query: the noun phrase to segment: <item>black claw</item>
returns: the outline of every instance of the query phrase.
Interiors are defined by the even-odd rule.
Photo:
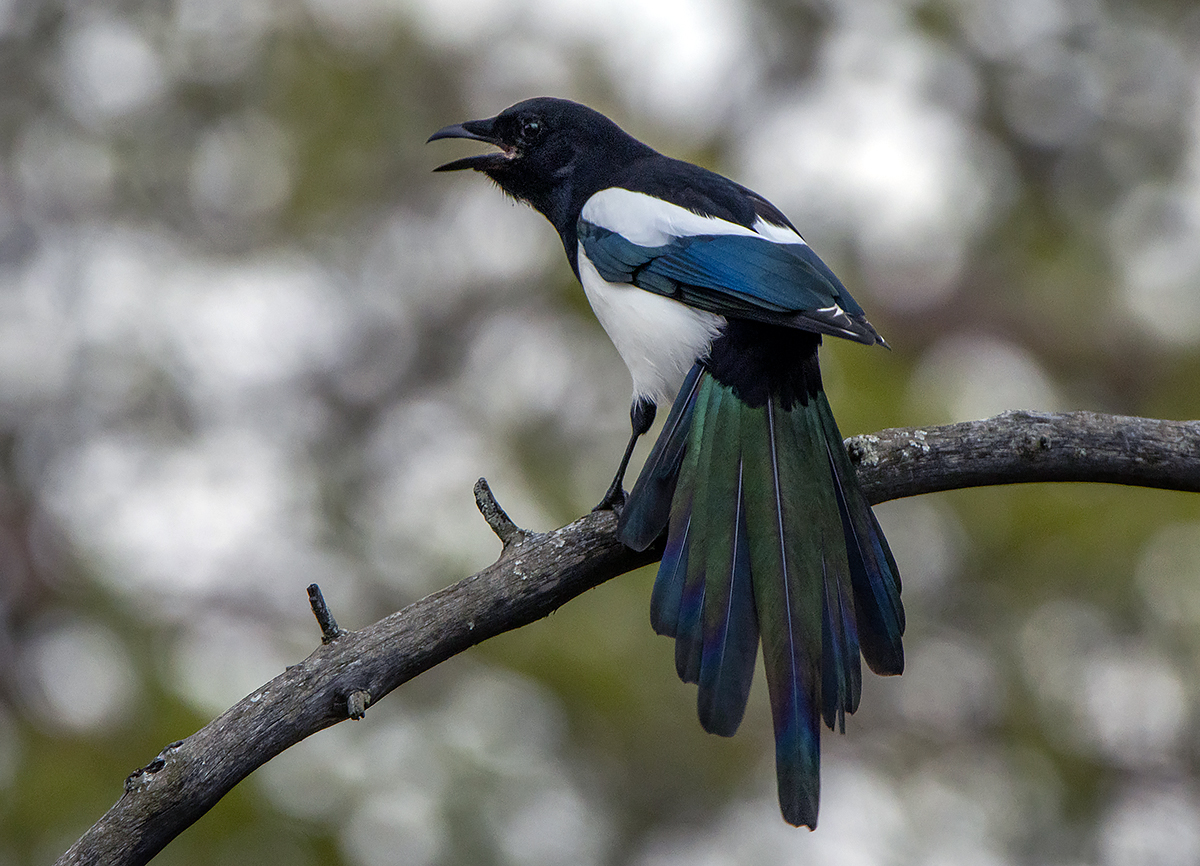
[[[619,514],[626,501],[626,493],[620,485],[611,487],[599,504],[595,506],[591,511],[595,512],[609,510]]]

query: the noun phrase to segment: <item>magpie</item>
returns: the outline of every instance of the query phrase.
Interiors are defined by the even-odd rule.
[[[822,387],[817,355],[823,334],[887,346],[838,278],[814,253],[786,217],[762,196],[714,172],[659,154],[586,105],[543,96],[521,102],[490,118],[446,126],[428,139],[469,138],[499,149],[449,162],[434,171],[479,170],[505,192],[541,212],[557,230],[574,274],[632,376],[631,437],[601,507],[619,510],[618,537],[634,550],[644,550],[666,533],[665,549],[651,596],[651,624],[658,633],[674,637],[676,669],[683,682],[698,683],[698,714],[705,731],[731,737],[743,718],[761,639],[775,734],[778,795],[784,820],[815,829],[818,814],[820,722],[844,732],[845,714],[857,710],[861,691],[860,655],[878,675],[902,673],[904,619],[899,571],[851,463]],[[658,405],[670,405],[668,418],[626,500],[622,483],[635,443],[652,425]]]

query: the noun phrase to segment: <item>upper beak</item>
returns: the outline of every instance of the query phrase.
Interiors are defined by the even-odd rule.
[[[502,152],[492,152],[456,160],[437,167],[435,172],[469,169],[484,170],[506,164],[515,153],[494,135],[494,118],[449,125],[439,130],[429,137],[427,143],[440,139],[457,138],[487,142],[502,148]]]

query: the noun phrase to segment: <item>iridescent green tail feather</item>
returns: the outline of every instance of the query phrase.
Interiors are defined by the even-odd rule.
[[[789,404],[773,393],[760,405],[751,405],[699,364],[691,371],[621,515],[620,538],[632,547],[643,550],[666,529],[667,543],[651,600],[651,619],[657,632],[676,638],[676,667],[683,681],[699,683],[698,711],[704,729],[727,737],[736,731],[745,712],[760,636],[775,729],[777,777],[782,814],[791,824],[815,827],[819,800],[819,723],[843,729],[845,714],[856,711],[861,693],[860,651],[876,673],[899,673],[903,665],[901,638],[904,626],[898,570],[861,489],[822,391]]]

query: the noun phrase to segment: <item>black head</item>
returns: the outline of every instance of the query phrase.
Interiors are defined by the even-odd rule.
[[[488,142],[501,150],[464,158],[440,166],[435,171],[473,169],[488,175],[508,193],[529,203],[545,215],[561,232],[576,219],[582,204],[591,194],[606,186],[613,173],[640,155],[654,152],[628,135],[604,115],[573,101],[542,96],[517,103],[493,118],[446,126],[428,139],[461,138]]]

